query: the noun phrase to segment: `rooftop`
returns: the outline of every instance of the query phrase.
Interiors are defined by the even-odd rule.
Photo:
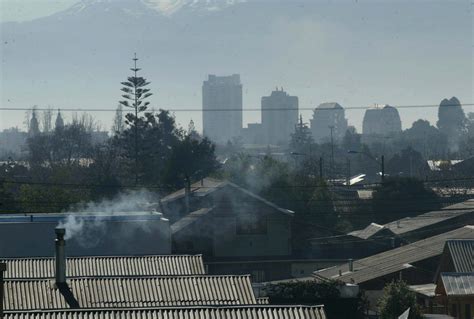
[[[402,235],[410,232],[419,230],[425,227],[437,224],[458,217],[472,214],[474,218],[474,200],[468,200],[463,202],[448,206],[440,210],[430,212],[412,217],[408,217],[393,221],[384,225],[380,225],[373,223],[363,229],[350,232],[349,235],[363,239],[366,239],[371,237],[382,230],[387,230],[391,232],[395,235]],[[444,229],[455,227],[455,224],[451,224],[446,226]]]
[[[45,214],[41,213],[33,214],[0,214],[0,223],[52,223],[50,222],[56,223],[64,220],[70,217],[81,219],[83,221],[95,221],[99,219],[102,221],[123,221],[127,220],[132,221],[141,221],[162,219],[163,215],[161,213],[150,211],[143,211],[141,212],[98,212],[76,213],[57,213]]]
[[[225,187],[230,187],[234,190],[239,191],[273,208],[282,213],[287,214],[292,216],[294,214],[292,211],[282,208],[247,190],[229,181],[224,181],[211,178],[203,178],[202,180],[191,185],[191,191],[190,189],[191,196],[196,197],[204,197],[209,195]],[[185,190],[184,188],[162,198],[162,203],[165,204],[185,197]]]
[[[281,306],[273,305],[271,306],[260,305],[252,306],[194,307],[143,309],[113,309],[105,310],[101,309],[87,310],[72,310],[29,312],[6,312],[4,319],[66,319],[70,318],[79,319],[101,319],[110,318],[133,319],[154,319],[158,318],[177,319],[206,318],[233,319],[326,319],[323,306],[322,305],[312,306]]]
[[[157,277],[71,278],[67,279],[67,288],[60,289],[56,288],[54,280],[50,279],[5,279],[5,292],[4,301],[5,311],[44,310],[51,310],[77,308],[105,308],[128,307],[126,308],[193,306],[240,305],[253,305],[257,304],[251,285],[250,275],[222,275],[216,276],[200,275],[192,276],[171,276]]]
[[[409,244],[362,259],[353,262],[354,271],[349,271],[349,263],[332,267],[314,272],[313,275],[318,279],[324,280],[327,279],[337,279],[348,283],[353,282],[359,284],[397,272],[411,266],[410,264],[433,257],[441,255],[446,241],[450,239],[474,239],[474,226],[466,226],[461,228]]]
[[[473,271],[468,273],[441,273],[440,280],[441,285],[438,285],[436,289],[436,293],[445,295],[450,296],[474,296],[474,275]]]
[[[67,257],[67,277],[95,277],[136,276],[161,276],[184,275],[204,275],[205,271],[202,256],[200,255],[150,255],[146,256],[124,256],[90,257]],[[6,279],[27,279],[54,278],[55,274],[55,258],[18,258],[0,259],[0,263],[3,262],[7,263],[8,268],[4,275]]]

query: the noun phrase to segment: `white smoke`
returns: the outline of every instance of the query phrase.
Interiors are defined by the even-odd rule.
[[[66,229],[65,240],[74,239],[82,246],[87,248],[97,246],[104,236],[107,230],[107,222],[104,221],[111,216],[118,215],[129,212],[152,212],[158,200],[156,195],[146,190],[139,190],[137,191],[129,191],[121,193],[111,199],[105,199],[98,202],[93,202],[81,203],[66,212],[67,217],[58,223],[58,228]],[[141,223],[141,230],[149,232],[150,230],[146,223]],[[128,235],[124,232],[123,236],[124,238]]]

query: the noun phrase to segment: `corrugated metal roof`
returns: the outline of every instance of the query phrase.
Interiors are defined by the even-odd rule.
[[[145,277],[86,278],[74,278],[67,281],[70,292],[64,293],[55,287],[54,280],[50,279],[26,280],[5,280],[5,310],[37,310],[42,309],[46,310],[70,308],[75,302],[78,308],[148,307],[182,306],[197,305],[237,305],[256,304],[256,300],[253,292],[249,275],[221,276],[207,276]]]
[[[468,200],[463,202],[448,206],[440,210],[430,212],[416,216],[403,218],[380,226],[396,235],[401,235],[443,222],[462,216],[472,215],[474,219],[474,200]],[[364,239],[366,239],[378,232],[371,224],[364,229],[351,232],[350,235]],[[456,227],[456,223],[445,226],[445,230],[451,227]]]
[[[441,273],[441,281],[445,292],[447,296],[474,296],[474,273],[470,272],[471,273]],[[439,293],[439,286],[436,291]]]
[[[474,272],[474,240],[472,239],[464,240],[448,240],[446,243],[446,247],[448,250],[453,262],[455,272],[461,273]]]
[[[464,238],[474,239],[474,226],[466,226],[461,228],[422,240],[359,260],[353,261],[354,271],[350,272],[348,263],[314,272],[313,275],[318,279],[335,279],[347,282],[361,283],[393,273],[397,272],[408,267],[409,264],[430,258],[442,254],[445,243],[448,239],[455,238],[463,239]],[[343,274],[339,277],[339,271]]]
[[[145,276],[186,275],[201,275],[205,274],[205,270],[202,257],[201,255],[150,255],[146,256],[133,256],[77,257],[67,258],[67,277],[82,277]],[[14,258],[10,259],[0,259],[0,262],[5,262],[8,266],[7,270],[4,275],[6,279],[17,278],[53,278],[55,269],[54,258]]]
[[[257,306],[235,307],[209,307],[175,308],[143,309],[124,309],[102,310],[84,310],[49,312],[36,312],[6,313],[4,319],[66,319],[70,318],[77,319],[114,319],[118,318],[123,319],[326,319],[323,305],[316,306]]]

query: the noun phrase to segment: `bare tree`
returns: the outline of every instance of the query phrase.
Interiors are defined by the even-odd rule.
[[[118,135],[122,133],[125,127],[125,125],[123,115],[123,106],[120,104],[119,104],[116,110],[114,119],[113,124],[111,130],[113,135],[117,134]]]

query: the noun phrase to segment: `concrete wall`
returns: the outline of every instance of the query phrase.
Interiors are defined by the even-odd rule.
[[[99,255],[132,255],[155,254],[171,254],[169,223],[163,219],[156,220],[112,221],[104,221],[100,227],[92,227],[86,232],[66,240],[66,252],[68,256]],[[59,223],[52,222],[36,222],[0,223],[0,257],[20,257],[43,256],[54,256],[54,229]]]

